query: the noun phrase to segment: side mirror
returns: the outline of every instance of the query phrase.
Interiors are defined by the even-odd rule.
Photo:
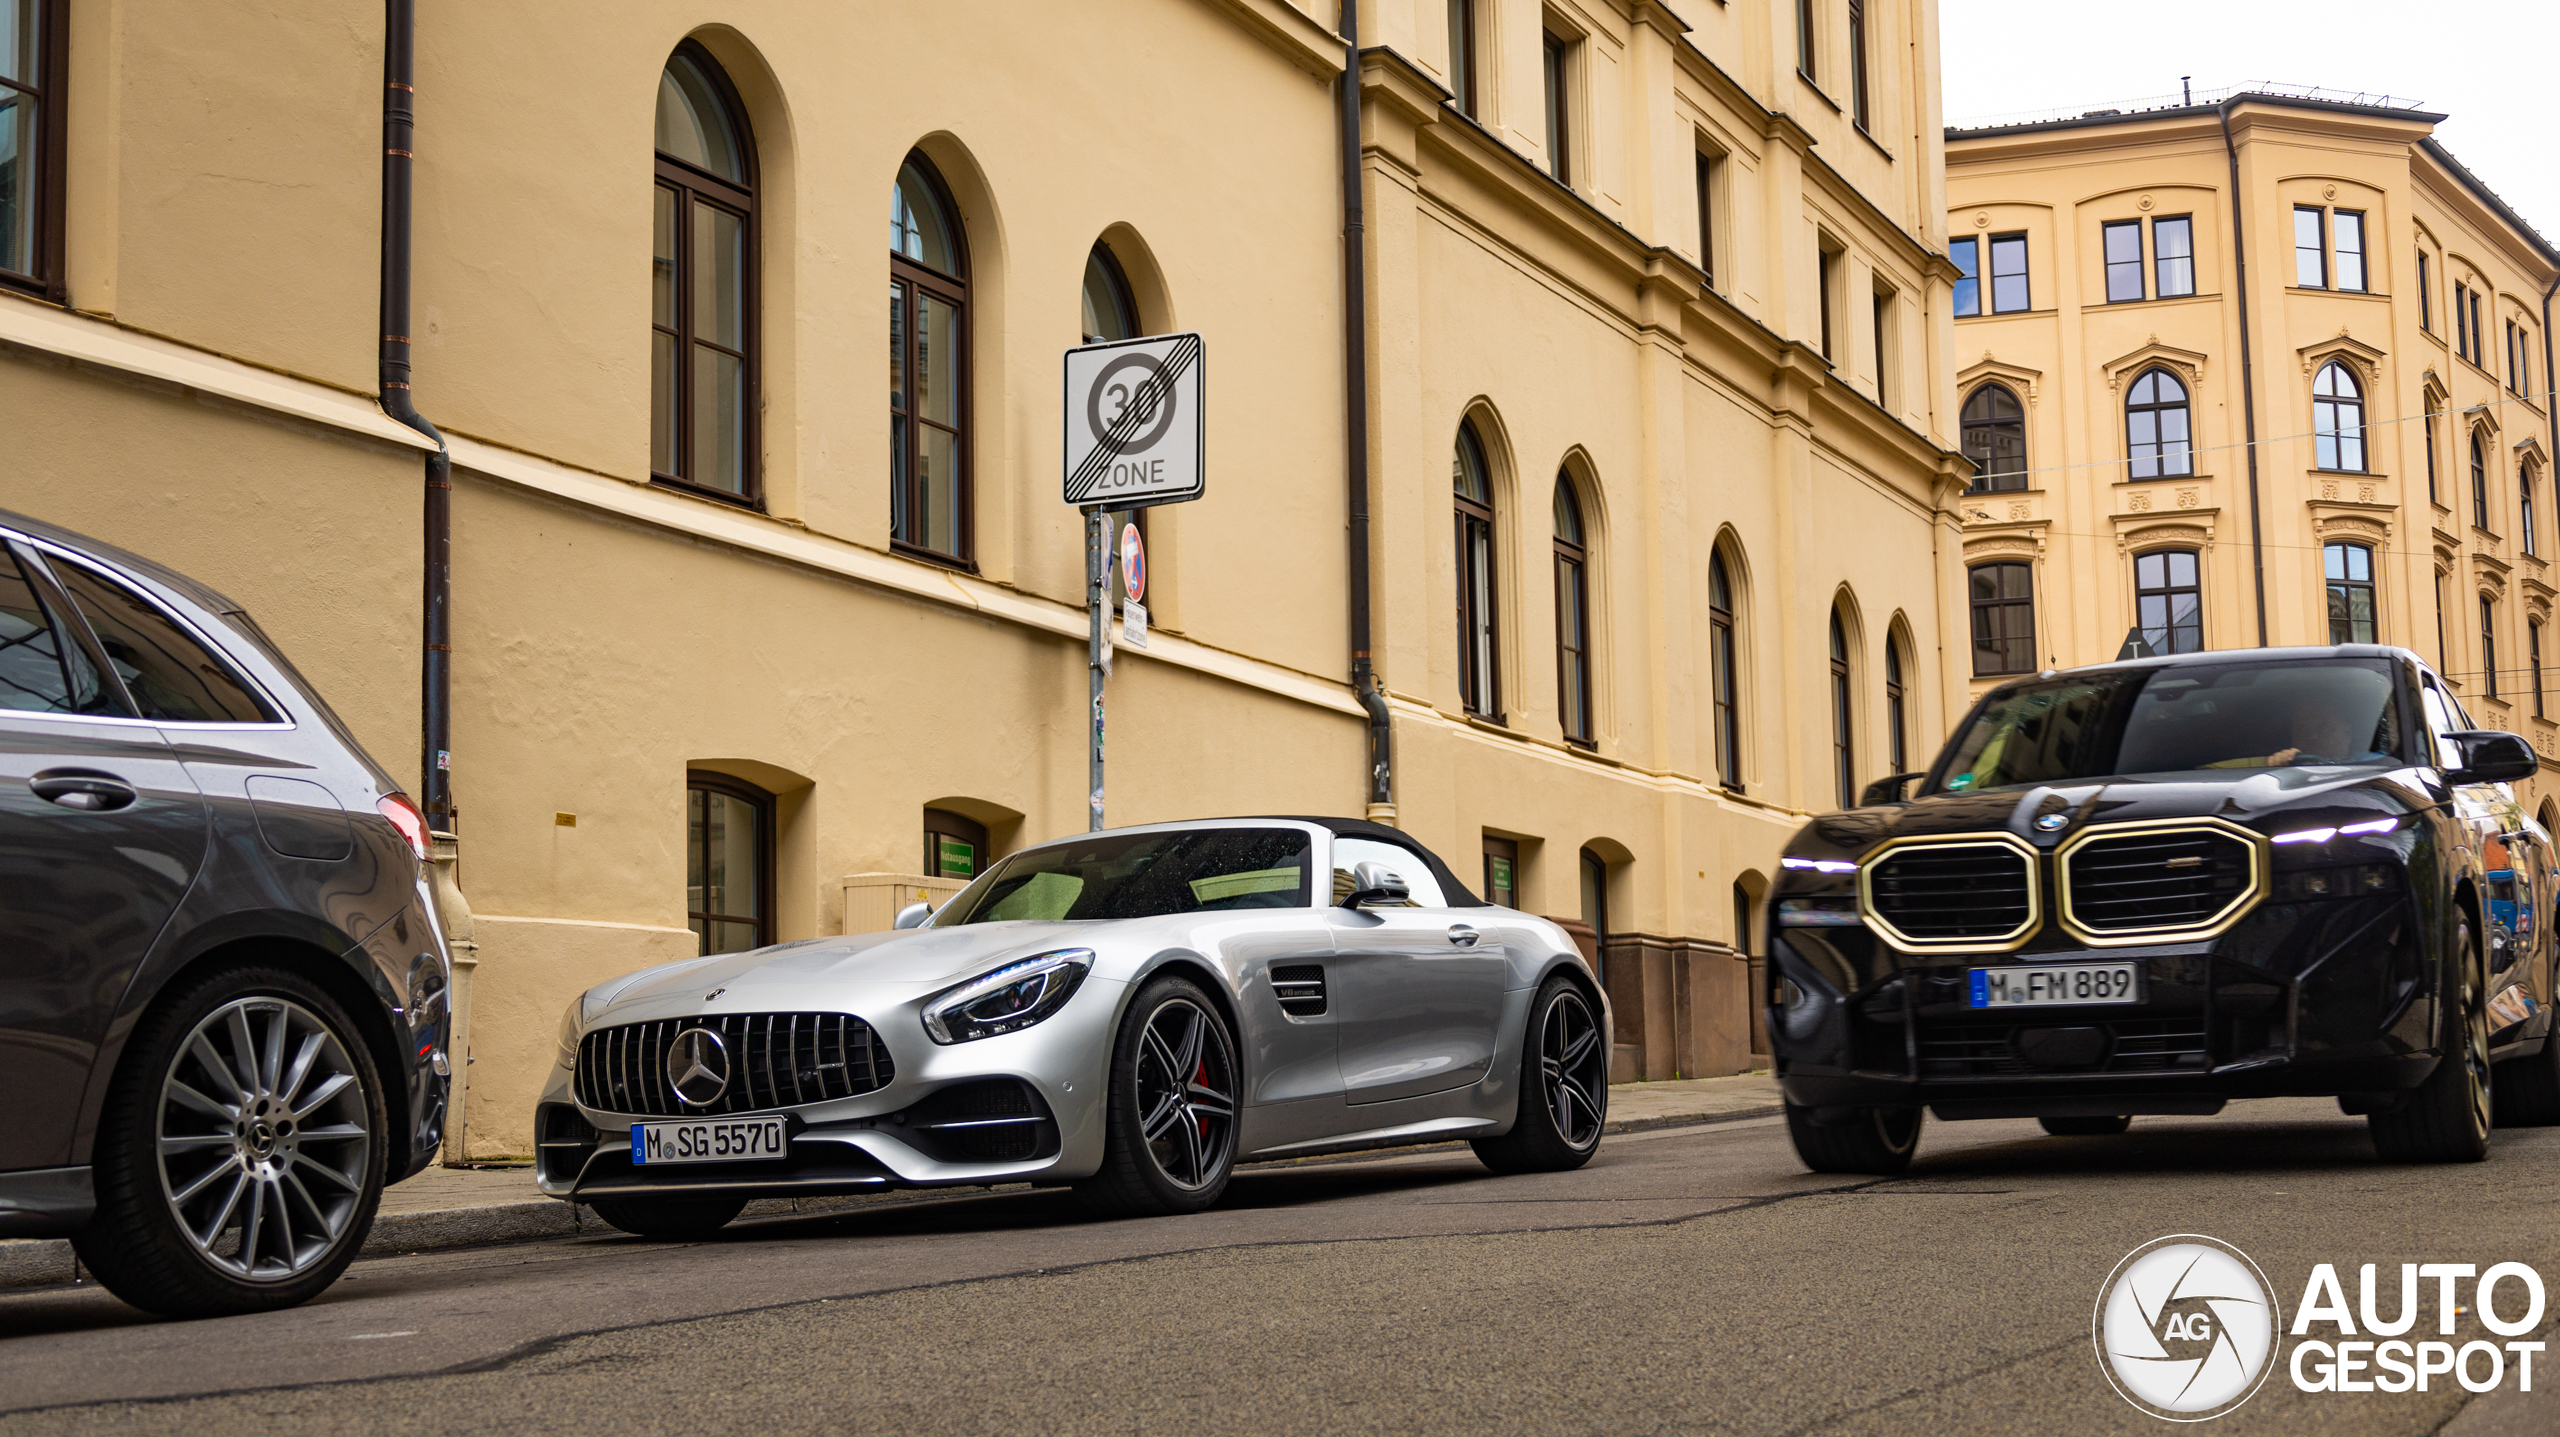
[[[899,910],[893,921],[892,930],[914,929],[924,927],[935,912],[931,904],[919,901],[906,906]]]
[[[1393,905],[1411,902],[1409,886],[1403,877],[1385,864],[1373,861],[1362,861],[1352,867],[1352,890],[1340,906],[1356,909],[1375,904]]]
[[[1902,802],[1904,798],[1904,789],[1910,782],[1925,777],[1923,771],[1891,775],[1877,780],[1864,787],[1860,800],[1860,806],[1870,806]]]
[[[2458,784],[2507,782],[2533,776],[2539,769],[2539,757],[2523,736],[2500,730],[2453,731],[2445,736],[2461,752],[2462,764],[2445,775],[2448,782]]]

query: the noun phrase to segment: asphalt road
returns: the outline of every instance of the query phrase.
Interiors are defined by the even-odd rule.
[[[186,1325],[149,1321],[93,1289],[0,1296],[0,1437],[39,1432],[1047,1432],[2163,1433],[2179,1431],[2124,1404],[2099,1373],[2089,1335],[2098,1286],[2128,1249],[2163,1234],[2209,1232],[2254,1256],[2290,1317],[2313,1263],[2363,1263],[2520,1261],[2560,1274],[2560,1128],[2500,1133],[2489,1162],[2450,1169],[2379,1166],[2359,1122],[2308,1100],[2238,1105],[2216,1119],[2143,1119],[2124,1137],[2051,1139],[2025,1121],[1931,1125],[1910,1175],[1892,1182],[1815,1177],[1799,1169],[1775,1118],[1620,1135],[1581,1173],[1494,1179],[1461,1150],[1247,1171],[1219,1211],[1178,1220],[1087,1223],[1063,1194],[1025,1190],[743,1225],[710,1244],[670,1245],[608,1235],[362,1262],[326,1297],[293,1312]],[[2279,1368],[2249,1404],[2204,1431],[2479,1436],[2560,1430],[2560,1339],[2538,1391],[2472,1397],[2441,1377],[2428,1393],[2301,1394]],[[2491,1336],[2466,1313],[2454,1341]]]

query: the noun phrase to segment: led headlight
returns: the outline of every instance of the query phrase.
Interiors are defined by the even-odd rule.
[[[928,1001],[922,1011],[922,1022],[933,1042],[947,1045],[1011,1032],[1036,1024],[1058,1011],[1072,996],[1091,967],[1095,954],[1085,948],[1050,952],[1015,961],[948,990]]]
[[[2343,836],[2367,836],[2388,833],[2396,827],[2399,821],[2398,817],[2392,817],[2337,826],[2311,828],[2276,834],[2269,841],[2275,844],[2325,843],[2333,838]]]
[[[582,1018],[584,994],[572,1000],[564,1012],[556,1033],[557,1061],[562,1067],[575,1071],[578,1047],[582,1034]]]

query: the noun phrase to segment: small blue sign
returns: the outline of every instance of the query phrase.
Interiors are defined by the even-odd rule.
[[[632,1150],[631,1159],[635,1166],[645,1164],[645,1154],[643,1129],[635,1124],[629,1131]],[[1980,974],[1976,973],[1977,993],[1980,988]],[[1978,997],[1976,1006],[1981,1006]]]
[[[1970,1006],[1976,1008],[1987,1008],[1990,1004],[1987,969],[1973,969],[1970,976],[1971,984]]]

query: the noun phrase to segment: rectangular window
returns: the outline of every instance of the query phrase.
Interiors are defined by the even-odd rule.
[[[2021,233],[1992,236],[1990,244],[1991,252],[1992,308],[1993,313],[2023,312],[2030,309],[2027,236]]]
[[[2434,578],[2436,621],[2438,644],[2438,671],[2446,670],[2448,664],[2448,654],[2444,616],[2445,606],[2444,575],[2440,570]]]
[[[2328,544],[2323,552],[2329,616],[2329,642],[2334,644],[2378,642],[2371,551],[2364,546],[2351,544]]]
[[[1487,836],[1482,839],[1485,888],[1487,901],[1502,907],[1516,907],[1518,875],[1518,845],[1516,841]]]
[[[2156,654],[2190,653],[2202,650],[2200,589],[2197,551],[2177,548],[2136,555],[2137,622],[2144,639]]]
[[[1699,253],[1701,269],[1710,288],[1715,285],[1715,190],[1719,176],[1718,158],[1702,151],[1696,158],[1697,203],[1699,230]]]
[[[2433,333],[2431,294],[2430,257],[2422,247],[2416,254],[2416,272],[2421,328],[2425,331]]]
[[[2436,429],[2438,415],[2430,400],[2424,412],[2422,431],[2425,450],[2425,466],[2429,498],[2432,503],[2439,502],[2437,471],[2438,467]]]
[[[63,0],[0,0],[0,283],[62,299],[65,295],[60,257],[64,197],[63,72],[68,56]]]
[[[2483,690],[2487,697],[2494,699],[2499,696],[2494,607],[2493,601],[2485,595],[2479,599]]]
[[[2109,303],[2139,301],[2145,298],[2141,228],[2140,221],[2109,222],[2102,227],[2106,298]]]
[[[1447,18],[1449,54],[1447,75],[1453,103],[1462,114],[1474,119],[1479,113],[1476,86],[1476,45],[1475,0],[1447,0]]]
[[[1816,56],[1817,52],[1814,22],[1814,0],[1797,0],[1796,7],[1798,68],[1801,75],[1809,81],[1817,77]]]
[[[1543,65],[1546,135],[1550,172],[1561,183],[1571,185],[1569,105],[1567,86],[1570,42],[1549,32],[1543,36]]]
[[[2542,624],[2538,621],[2529,621],[2529,648],[2528,657],[2531,668],[2531,686],[2534,716],[2538,718],[2546,717],[2543,673],[2542,668]]]
[[[1892,340],[1892,323],[1894,316],[1894,294],[1890,291],[1880,291],[1872,296],[1872,338],[1875,349],[1876,397],[1879,407],[1889,407],[1892,400],[1893,380],[1898,360]]]
[[[2457,356],[2468,359],[2470,355],[2465,318],[2468,291],[2466,286],[2458,282],[2453,286],[2453,334]]]
[[[2364,216],[2360,211],[2337,210],[2333,217],[2337,288],[2343,291],[2363,291],[2367,289],[2364,255]]]
[[[1862,131],[1872,130],[1865,8],[1864,0],[1847,0],[1849,37],[1851,49],[1852,114],[1855,125]]]
[[[1834,296],[1836,276],[1841,267],[1842,256],[1838,251],[1824,250],[1819,254],[1818,267],[1820,351],[1827,360],[1838,361],[1834,349]]]
[[[2469,296],[2470,353],[2473,362],[2485,368],[2485,352],[2481,311],[2481,294],[2474,289]]]
[[[2156,295],[2160,298],[2191,296],[2196,293],[2191,218],[2186,216],[2155,218],[2152,223]]]
[[[2034,669],[2034,622],[2031,567],[2020,561],[1977,565],[1968,570],[1975,676],[1980,677],[2028,672]]]
[[[2325,212],[2317,207],[2296,207],[2294,213],[2297,262],[2297,287],[2327,288],[2324,223]]]
[[[1958,318],[1980,315],[1979,242],[1971,236],[1951,241],[1948,253],[1960,274],[1952,286],[1953,311]]]

